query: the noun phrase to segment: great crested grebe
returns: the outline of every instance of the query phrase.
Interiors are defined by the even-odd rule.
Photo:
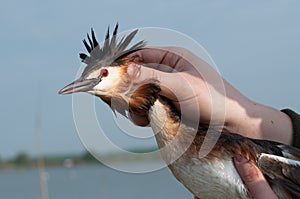
[[[258,140],[246,138],[239,135],[226,132],[222,132],[216,144],[207,156],[199,158],[199,151],[208,130],[200,127],[196,129],[181,121],[181,115],[173,106],[168,99],[159,94],[160,88],[157,79],[151,79],[141,84],[133,84],[127,72],[128,65],[132,63],[143,65],[138,56],[131,56],[130,54],[145,47],[145,42],[141,41],[128,48],[131,41],[137,33],[137,29],[119,41],[117,37],[118,23],[111,38],[108,30],[102,48],[97,41],[93,29],[91,35],[87,37],[88,41],[83,41],[89,55],[81,53],[80,57],[86,66],[80,78],[60,90],[59,94],[70,94],[78,92],[86,92],[99,97],[114,110],[126,116],[126,111],[133,112],[143,112],[147,114],[159,148],[165,148],[162,156],[175,177],[189,190],[196,196],[200,198],[251,198],[250,194],[237,172],[233,162],[233,157],[239,155],[255,163],[263,173],[276,195],[281,199],[292,198],[300,198],[300,150],[280,143],[264,140]],[[185,148],[186,141],[192,139],[191,144]],[[171,144],[176,138],[176,142]]]

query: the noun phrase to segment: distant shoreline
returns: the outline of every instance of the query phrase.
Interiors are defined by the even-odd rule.
[[[42,157],[42,159],[34,158],[30,158],[27,154],[23,152],[19,154],[13,159],[5,161],[2,160],[0,163],[0,171],[22,170],[27,169],[37,169],[41,167],[63,167],[70,168],[81,165],[95,164],[104,165],[87,151],[81,154],[66,155],[48,156]],[[100,157],[103,162],[118,162],[123,163],[135,161],[156,160],[161,160],[161,157],[159,153],[148,153],[157,150],[152,148],[150,149],[142,149],[130,150],[133,154],[123,153],[109,153]],[[143,154],[136,156],[134,154]]]

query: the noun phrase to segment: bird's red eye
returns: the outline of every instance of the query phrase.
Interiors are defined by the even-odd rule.
[[[101,77],[105,77],[108,76],[108,70],[106,69],[101,69],[100,75]]]

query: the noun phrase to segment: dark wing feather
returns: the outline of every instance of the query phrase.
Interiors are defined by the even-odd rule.
[[[135,30],[128,35],[123,37],[118,43],[117,40],[118,22],[113,32],[112,38],[110,40],[110,35],[109,26],[106,34],[104,43],[102,49],[100,46],[95,36],[94,30],[91,28],[91,38],[88,34],[87,40],[83,40],[84,45],[88,51],[89,55],[80,52],[80,57],[84,63],[88,64],[87,65],[82,74],[82,76],[86,76],[91,72],[102,67],[111,65],[115,65],[118,61],[118,60],[127,55],[144,47],[147,44],[143,41],[140,41],[127,49],[130,43],[136,34],[138,30]]]
[[[298,161],[274,155],[266,154],[262,153],[264,154],[261,154],[258,160],[258,166],[262,171],[265,175],[266,175],[271,179],[275,179],[278,183],[280,180],[280,184],[284,187],[293,195],[298,198],[300,198],[300,162]]]
[[[281,149],[284,156],[285,157],[295,160],[300,161],[300,149],[290,146],[282,144],[281,144],[277,146]],[[299,177],[300,179],[300,176]]]

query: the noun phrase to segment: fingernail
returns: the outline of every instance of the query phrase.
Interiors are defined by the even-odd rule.
[[[248,162],[248,160],[239,155],[235,156],[234,159],[235,159],[237,163],[244,163]]]
[[[130,64],[127,69],[127,74],[131,77],[133,77],[136,72],[137,68],[134,64]]]

